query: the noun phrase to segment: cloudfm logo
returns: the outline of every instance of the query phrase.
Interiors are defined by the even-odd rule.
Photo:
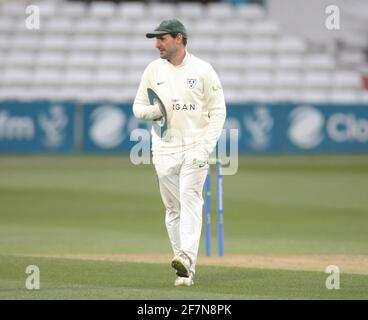
[[[262,106],[256,108],[252,114],[246,114],[244,117],[244,125],[247,131],[250,133],[249,144],[253,149],[257,150],[261,150],[265,149],[270,145],[271,141],[271,133],[274,123],[274,121],[270,111],[268,108]]]
[[[50,107],[47,111],[40,114],[39,117],[39,124],[44,133],[45,137],[43,139],[43,143],[48,147],[58,147],[62,145],[65,138],[65,129],[69,121],[68,117],[65,112],[63,106],[55,105]]]
[[[322,142],[324,137],[322,132],[324,125],[325,120],[323,114],[315,108],[308,106],[300,106],[292,111],[289,116],[290,124],[288,132],[288,136],[291,142],[298,147],[304,149],[311,149],[318,146]]]
[[[91,120],[92,122],[89,134],[93,142],[100,147],[106,149],[110,149],[116,147],[123,142],[125,138],[124,129],[127,121],[126,116],[121,110],[113,106],[107,106],[98,107],[91,115]]]

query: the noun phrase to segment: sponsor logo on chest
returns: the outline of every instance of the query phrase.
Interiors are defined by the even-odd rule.
[[[177,103],[173,103],[172,106],[173,110],[182,110],[195,111],[196,109],[196,105],[193,103],[188,104],[184,103],[185,104]]]
[[[196,87],[197,83],[197,79],[189,78],[187,80],[187,85],[189,88],[190,89],[194,89]]]
[[[172,99],[172,110],[176,110],[191,111],[195,111],[196,109],[196,104],[194,103],[182,103],[181,104],[180,99]]]

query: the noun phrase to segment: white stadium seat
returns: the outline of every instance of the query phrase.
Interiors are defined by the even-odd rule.
[[[142,52],[153,52],[158,50],[156,49],[155,48],[155,42],[153,41],[149,41],[144,37],[137,37],[137,38],[131,41],[127,47],[128,50],[132,52],[134,52],[138,54]]]
[[[51,100],[52,96],[52,92],[50,92],[50,89],[43,88],[33,89],[32,88],[27,86],[28,87],[13,87],[8,89],[7,96],[8,99],[13,100],[26,101],[24,102],[32,101],[47,100]]]
[[[363,92],[362,91],[359,95],[358,93],[358,98],[361,103],[368,104],[368,92],[367,90]]]
[[[9,49],[9,43],[12,39],[11,36],[7,35],[0,34],[0,49],[7,50]]]
[[[301,102],[318,103],[327,103],[329,100],[327,92],[325,90],[311,89],[302,89],[301,94],[300,92],[299,99],[297,99]]]
[[[214,50],[213,49],[216,45],[216,41],[214,37],[202,37],[196,36],[191,39],[188,43],[188,50],[193,52],[194,54],[199,52],[203,52],[203,53],[207,52],[211,52],[211,54]]]
[[[335,59],[330,55],[321,53],[323,54],[311,54],[307,56],[304,58],[305,62],[304,61],[305,68],[321,70],[330,70],[334,68],[335,66]]]
[[[77,35],[69,42],[69,46],[70,50],[76,50],[76,51],[80,50],[93,51],[97,51],[101,49],[101,38],[97,36],[91,35]]]
[[[333,81],[333,86],[339,88],[354,88],[359,89],[357,88],[362,88],[362,78],[360,74],[356,72],[352,71],[337,71],[332,75]]]
[[[232,71],[233,72],[226,71],[228,72],[220,73],[219,76],[221,79],[222,86],[223,86],[225,90],[228,88],[233,88],[237,87],[237,88],[241,87],[242,83],[242,76],[240,72]]]
[[[146,19],[133,28],[130,27],[130,35],[134,35],[134,40],[140,39],[142,40],[143,39],[147,41],[147,37],[146,39],[145,34],[155,29],[159,23],[160,22],[156,20],[151,18],[147,19],[149,18]]]
[[[276,73],[273,79],[273,83],[275,87],[280,88],[297,88],[301,86],[302,84],[302,77],[300,73],[296,72],[280,72]]]
[[[13,100],[21,100],[21,101],[25,99],[25,93],[30,89],[26,86],[19,86],[5,87],[1,87],[0,85],[0,101]],[[0,76],[0,84],[1,82],[1,74]]]
[[[38,100],[42,100],[55,101],[59,100],[57,98],[59,90],[59,85],[53,86],[49,86],[41,85],[43,86],[38,86],[32,87],[29,89],[30,93],[30,95],[29,99]]]
[[[283,55],[279,55],[275,56],[275,66],[277,69],[284,70],[299,70],[303,68],[304,64],[304,60],[302,55],[296,54],[281,54]]]
[[[270,87],[272,84],[272,75],[268,72],[264,72],[257,71],[253,72],[247,72],[242,80],[246,88],[261,88]]]
[[[122,88],[124,85],[124,73],[118,70],[111,70],[108,72],[104,71],[100,72],[97,73],[94,78],[94,83],[95,85],[106,86],[117,86]]]
[[[359,97],[356,91],[346,89],[344,90],[331,91],[329,95],[329,101],[332,103],[355,103],[359,102]]]
[[[3,67],[7,66],[7,53],[4,53],[0,51],[0,71]],[[1,76],[1,71],[0,73],[0,78]]]
[[[63,77],[63,83],[64,85],[75,86],[73,85],[85,86],[89,85],[94,81],[93,74],[91,71],[76,69],[68,69]]]
[[[114,2],[100,1],[96,1],[91,3],[89,13],[90,16],[99,19],[108,19],[115,15],[116,11],[116,6]]]
[[[2,84],[6,86],[7,85],[26,85],[30,83],[33,75],[32,70],[23,68],[11,68],[9,67],[2,71]]]
[[[365,55],[363,51],[357,50],[351,50],[347,49],[340,52],[338,52],[339,59],[341,63],[348,64],[364,64],[366,61]]]
[[[59,100],[63,101],[67,100],[84,101],[82,102],[87,101],[87,100],[91,93],[86,87],[80,87],[73,85],[74,86],[70,86],[62,87],[55,95],[55,100]]]
[[[257,22],[250,26],[250,31],[249,31],[252,36],[257,36],[261,37],[263,36],[270,37],[274,37],[279,35],[280,33],[280,28],[278,24],[276,22],[272,21],[264,20],[266,21]]]
[[[343,29],[341,33],[341,39],[348,47],[360,50],[364,50],[367,46],[368,45],[368,41],[364,33],[365,32],[360,32],[348,30]]]
[[[75,67],[84,68],[93,68],[96,64],[96,56],[94,53],[86,52],[72,52],[67,58],[65,62],[66,63],[66,67],[71,68]]]
[[[0,8],[2,15],[8,17],[24,17],[26,7],[29,5],[26,1],[7,1],[3,3],[0,3],[1,7]]]
[[[106,33],[106,34],[111,35],[115,34],[118,35],[131,34],[131,23],[127,20],[125,20],[120,17],[118,18],[114,18],[106,22],[104,29]]]
[[[168,19],[168,17],[175,17],[176,15],[176,9],[174,5],[170,3],[161,3],[149,2],[148,6],[147,7],[147,16],[154,19],[158,22],[164,19]]]
[[[238,89],[224,89],[224,94],[226,95],[226,99],[227,103],[243,103],[244,101],[243,93]]]
[[[283,36],[277,43],[277,51],[281,52],[290,53],[303,53],[307,50],[307,46],[305,42],[301,38],[290,36]]]
[[[255,21],[264,18],[265,14],[264,8],[257,4],[244,4],[238,6],[235,11],[236,15],[241,18],[247,21]]]
[[[276,41],[271,37],[251,37],[251,39],[247,42],[244,45],[247,51],[254,53],[258,52],[264,54],[268,53],[272,53],[275,51]]]
[[[123,17],[121,18],[131,19],[129,20],[136,21],[136,19],[142,19],[146,17],[146,5],[142,2],[121,2],[119,6],[118,11],[117,13]]]
[[[244,66],[245,56],[241,54],[230,54],[228,55],[219,57],[213,62],[215,69],[227,71],[228,70],[243,70]]]
[[[6,64],[9,66],[15,66],[28,68],[32,68],[35,63],[37,56],[34,52],[30,51],[30,52],[25,51],[21,52],[17,51],[12,51],[8,53],[6,60]]]
[[[255,69],[265,70],[269,70],[273,69],[274,65],[274,60],[272,55],[258,54],[259,55],[252,54],[250,55],[242,57],[244,61],[243,64],[247,70],[250,69],[250,70]]]
[[[192,20],[199,20],[203,15],[204,9],[201,3],[194,3],[179,2],[177,6],[177,8],[176,12],[180,18],[182,18]]]
[[[218,19],[227,20],[231,19],[234,15],[234,8],[225,3],[209,3],[205,11],[206,11],[206,15],[210,18],[218,20]]]
[[[235,20],[224,21],[221,25],[221,32],[223,35],[234,36],[234,35],[239,36],[245,36],[249,35],[250,31],[251,28],[249,24],[242,20],[234,19]],[[240,38],[239,41],[245,40]]]
[[[58,15],[68,17],[72,17],[76,19],[77,19],[85,15],[87,11],[87,5],[83,2],[78,2],[62,1],[62,2],[58,9]]]
[[[128,86],[124,86],[124,90],[123,88],[122,93],[127,101],[132,101],[135,97],[138,89],[136,85],[132,85]]]
[[[297,102],[298,100],[299,94],[298,90],[292,89],[274,89],[270,91],[270,99],[275,102]]]
[[[134,69],[134,70],[128,72],[124,74],[125,87],[126,86],[132,88],[136,87],[135,88],[135,92],[138,88],[137,86],[139,85],[142,75],[142,70],[138,70]]]
[[[71,42],[72,37],[71,36],[63,35],[56,35],[58,36],[52,35],[54,36],[47,36],[43,38],[40,47],[44,50],[57,50],[64,51],[69,50]]]
[[[94,35],[95,34],[99,34],[104,32],[104,23],[97,19],[91,18],[82,18],[84,19],[79,19],[76,23],[74,27],[75,28],[75,32],[82,34],[90,34]]]
[[[259,89],[246,89],[241,92],[242,100],[242,101],[247,102],[270,102],[271,100],[271,96],[269,90]]]
[[[101,48],[107,52],[110,51],[125,51],[129,49],[129,44],[130,44],[129,40],[123,37],[114,35],[116,36],[106,36],[101,39]]]
[[[7,33],[9,34],[14,32],[16,28],[15,25],[18,20],[19,22],[19,19],[7,17],[5,16],[6,17],[1,17],[0,22],[0,34]]]
[[[193,34],[193,38],[196,37],[217,36],[221,33],[222,33],[222,31],[217,21],[211,20],[200,20],[192,24],[189,32]]]
[[[130,54],[127,58],[127,59],[129,62],[129,67],[132,68],[136,69],[141,70],[143,71],[148,64],[152,61],[158,58],[158,53],[157,56],[156,56],[152,54]]]
[[[89,102],[94,102],[98,101],[103,102],[105,101],[121,103],[123,102],[127,102],[132,99],[128,99],[127,100],[125,91],[122,88],[118,89],[111,87],[95,87],[90,90],[90,94],[88,96],[84,97],[84,101]]]
[[[66,58],[64,53],[56,51],[44,51],[44,52],[38,55],[35,61],[36,65],[40,66],[41,67],[64,67]]]
[[[238,39],[234,36],[230,37],[223,37],[218,40],[215,47],[214,46],[213,51],[228,54],[233,54],[240,53],[245,51],[246,44],[242,41],[238,41]]]
[[[32,90],[32,88],[28,88],[23,98],[27,101],[36,101],[48,99],[50,98],[50,91],[45,88],[37,88]]]
[[[210,51],[205,52],[199,53],[199,55],[195,54],[195,56],[211,64],[211,65],[215,65],[217,57],[218,56],[214,53]],[[188,51],[191,52],[191,50]]]
[[[40,12],[40,16],[45,19],[46,18],[53,18],[53,17],[58,15],[59,12],[58,11],[59,8],[58,3],[57,1],[48,1],[45,0],[41,1],[34,1],[30,3],[30,4],[34,5],[35,5],[39,8]],[[28,5],[29,5],[29,3],[27,4]]]
[[[2,72],[0,72],[0,90],[1,90],[3,82],[3,79],[5,84],[4,73]],[[0,67],[2,67],[1,65]]]
[[[332,83],[332,79],[330,74],[325,72],[307,72],[304,77],[303,76],[302,82],[305,87],[312,88],[327,88],[331,87]]]
[[[126,56],[118,53],[104,52],[106,53],[103,53],[97,58],[96,63],[96,67],[103,70],[113,69],[117,69],[126,67],[130,64]]]
[[[48,20],[45,24],[45,32],[48,33],[54,34],[58,33],[61,34],[69,34],[73,32],[74,32],[74,27],[75,23],[74,19],[67,17],[55,17],[52,19]]]
[[[40,48],[42,39],[40,35],[36,34],[30,34],[28,35],[17,35],[12,38],[13,39],[8,42],[10,42],[10,46],[12,49],[25,50],[37,50]]]
[[[61,84],[62,78],[62,73],[60,70],[56,69],[51,69],[47,68],[49,69],[39,69],[34,72],[32,79],[32,83],[38,85],[44,85],[42,86],[48,85],[46,86],[52,85],[56,85],[54,86]]]

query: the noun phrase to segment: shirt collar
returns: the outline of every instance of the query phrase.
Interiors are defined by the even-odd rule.
[[[185,56],[181,64],[177,65],[174,65],[172,64],[167,60],[165,58],[165,62],[175,68],[179,68],[185,65],[189,62],[190,58],[191,55],[189,54],[187,50],[185,50]]]
[[[185,56],[181,64],[176,67],[178,67],[186,65],[189,61],[190,59],[190,55],[186,49],[185,51]]]

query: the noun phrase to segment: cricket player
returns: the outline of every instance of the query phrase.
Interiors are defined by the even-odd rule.
[[[165,136],[158,135],[156,131],[152,129],[152,158],[158,178],[161,197],[166,209],[165,222],[174,255],[170,265],[176,270],[177,277],[173,285],[194,285],[193,281],[201,234],[203,201],[202,192],[208,168],[209,156],[215,147],[222,131],[226,115],[226,108],[223,93],[219,79],[211,65],[189,53],[186,49],[188,35],[186,29],[182,23],[175,19],[162,21],[154,31],[146,34],[146,38],[156,38],[156,47],[159,51],[160,58],[150,63],[144,71],[133,106],[134,115],[139,119],[157,121],[161,121],[164,114],[159,103],[150,104],[147,89],[151,89],[157,94],[164,106],[166,111],[168,130]]]

